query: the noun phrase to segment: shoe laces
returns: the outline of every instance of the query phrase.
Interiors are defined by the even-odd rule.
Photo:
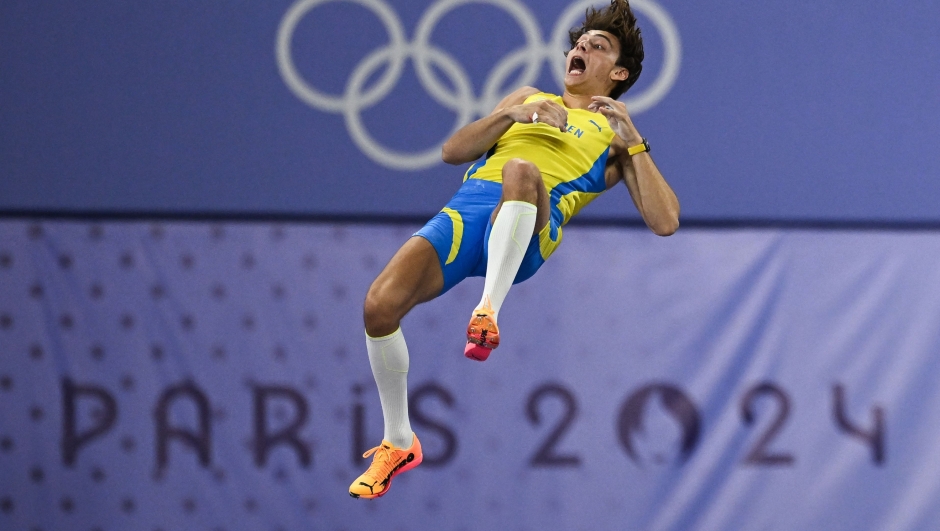
[[[375,458],[365,474],[378,481],[383,481],[390,471],[391,467],[391,448],[384,445],[380,445],[369,450],[363,454],[363,458],[367,458],[375,454]]]

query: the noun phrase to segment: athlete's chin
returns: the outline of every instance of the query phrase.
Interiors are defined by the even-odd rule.
[[[583,74],[577,75],[567,74],[564,80],[564,85],[567,92],[574,94],[586,93],[589,89],[587,81]]]
[[[564,84],[566,89],[569,88],[577,87],[583,84],[585,80],[583,74],[577,74],[567,73],[564,79]]]

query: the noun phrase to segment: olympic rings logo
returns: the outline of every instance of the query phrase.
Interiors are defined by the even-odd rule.
[[[362,111],[377,104],[389,94],[400,78],[406,60],[411,58],[421,84],[435,101],[457,114],[451,135],[478,116],[484,116],[511,91],[502,89],[508,77],[522,67],[518,85],[531,85],[539,75],[544,62],[550,61],[554,76],[562,87],[565,73],[561,54],[568,49],[568,30],[580,22],[586,8],[597,3],[597,0],[582,0],[571,5],[559,18],[548,42],[543,42],[540,29],[532,12],[518,0],[440,0],[429,8],[420,19],[412,42],[407,42],[403,26],[394,10],[383,0],[299,0],[288,9],[282,20],[277,35],[276,54],[279,71],[286,84],[299,99],[321,111],[343,114],[349,134],[360,150],[374,161],[391,169],[414,170],[427,168],[440,162],[440,149],[444,141],[424,152],[406,153],[391,150],[377,142],[366,129],[361,118]],[[300,21],[317,6],[338,1],[355,3],[368,9],[380,19],[388,34],[389,44],[369,54],[353,70],[342,95],[328,94],[314,87],[303,78],[294,65],[291,50],[293,35]],[[515,19],[525,35],[526,45],[510,53],[495,65],[485,80],[482,96],[476,97],[469,76],[454,57],[429,42],[432,32],[442,17],[456,8],[468,4],[488,4],[502,9]],[[664,64],[655,81],[640,94],[628,94],[625,102],[633,115],[653,107],[666,96],[677,78],[681,59],[681,46],[678,32],[669,14],[654,0],[631,0],[631,7],[651,19],[662,38],[664,47]],[[371,87],[365,87],[366,81],[385,64],[385,71]],[[432,65],[448,76],[452,89],[438,79]]]

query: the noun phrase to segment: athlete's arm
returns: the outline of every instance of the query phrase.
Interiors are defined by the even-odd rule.
[[[643,140],[628,115],[625,104],[607,97],[595,96],[588,109],[603,114],[616,134],[611,149],[612,163],[608,165],[605,177],[608,183],[621,179],[625,182],[635,205],[648,227],[657,235],[666,236],[673,234],[679,227],[679,202],[674,192],[665,180],[647,151],[631,156],[627,151],[628,146],[640,145]]]
[[[538,122],[548,124],[563,131],[567,122],[567,111],[561,106],[549,100],[545,100],[524,104],[524,99],[540,91],[532,87],[522,87],[503,99],[489,116],[482,118],[463,127],[445,142],[442,148],[442,160],[447,163],[456,165],[477,160],[489,150],[515,122],[532,123],[533,114],[538,112]]]

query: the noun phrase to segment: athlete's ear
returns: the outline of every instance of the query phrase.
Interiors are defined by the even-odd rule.
[[[629,76],[629,72],[626,68],[621,66],[617,66],[614,70],[612,70],[610,75],[610,79],[617,82],[626,80]]]

